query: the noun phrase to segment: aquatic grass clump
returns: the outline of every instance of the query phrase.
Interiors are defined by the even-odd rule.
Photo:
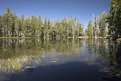
[[[118,38],[116,41],[120,43],[121,43],[121,38]]]
[[[17,71],[21,71],[24,66],[24,64],[28,62],[28,58],[25,56],[21,56],[23,57],[14,58],[4,59],[0,59],[0,69],[1,71],[10,72]]]

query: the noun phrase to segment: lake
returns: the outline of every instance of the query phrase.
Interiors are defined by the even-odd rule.
[[[119,50],[121,46],[121,45],[114,42],[110,42],[109,40],[105,39],[77,39],[49,40],[43,40],[35,38],[18,38],[20,39],[15,38],[9,39],[11,38],[1,38],[0,41],[0,81],[121,81],[120,77],[121,75],[121,54]]]

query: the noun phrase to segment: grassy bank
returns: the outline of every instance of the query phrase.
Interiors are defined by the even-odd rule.
[[[1,38],[37,38],[35,37],[0,37]]]
[[[116,41],[121,43],[121,38],[118,38]]]

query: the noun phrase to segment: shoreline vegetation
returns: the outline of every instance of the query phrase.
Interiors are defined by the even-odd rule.
[[[90,19],[86,28],[84,25],[84,23],[81,23],[79,19],[73,16],[69,18],[64,17],[62,20],[60,20],[57,18],[56,17],[54,21],[52,21],[48,18],[42,18],[41,16],[35,17],[37,16],[32,16],[24,17],[24,15],[20,16],[17,16],[15,13],[11,12],[10,8],[8,6],[6,9],[5,13],[1,14],[0,15],[0,38],[38,38],[46,40],[52,39],[56,39],[77,38],[96,38],[94,39],[101,38],[108,38],[111,40],[115,40],[121,37],[121,19],[120,15],[121,9],[121,0],[117,1],[118,0],[112,0],[110,7],[110,13],[107,14],[105,11],[102,12],[100,16],[93,16],[91,21]]]
[[[10,8],[8,6],[3,14],[0,14],[0,38],[38,38],[46,40],[51,39],[76,38],[108,38],[112,40],[115,40],[121,37],[121,14],[120,16],[121,10],[121,0],[112,0],[111,2],[110,9],[110,13],[106,13],[105,11],[102,12],[100,16],[93,16],[91,21],[90,19],[86,28],[84,25],[84,23],[81,23],[79,19],[73,16],[69,18],[65,17],[60,20],[57,18],[56,17],[54,21],[52,21],[48,18],[43,18],[40,16],[32,16],[24,17],[24,15],[20,16],[17,16],[15,13],[11,12]]]
[[[120,43],[121,43],[121,38],[118,38],[116,41]]]
[[[0,37],[1,38],[40,38],[38,37]],[[94,39],[102,38],[109,39],[106,37],[95,37],[97,38],[94,37],[89,38],[91,39],[95,38]],[[75,38],[78,39],[88,38],[90,37],[75,37],[74,40]],[[67,37],[68,40],[69,38],[72,39],[74,38],[72,37]]]
[[[81,23],[79,19],[74,17],[73,16],[69,19],[65,17],[61,20],[60,20],[57,18],[56,17],[54,21],[50,21],[50,19],[48,18],[43,19],[41,16],[37,17],[36,16],[32,16],[24,17],[23,15],[21,16],[17,16],[15,13],[11,12],[10,8],[8,7],[7,6],[5,13],[4,12],[1,16],[0,14],[0,38],[34,38],[47,39],[57,39],[74,38],[106,38],[106,37],[108,34],[108,26],[106,22],[107,14],[106,12],[102,12],[102,14],[98,17],[94,16],[93,19],[88,22],[88,24],[87,29],[84,25],[84,23]]]

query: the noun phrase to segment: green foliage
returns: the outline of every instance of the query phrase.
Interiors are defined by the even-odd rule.
[[[99,29],[100,33],[98,34],[102,37],[105,37],[106,35],[106,29],[107,25],[106,21],[107,17],[107,13],[105,12],[104,11],[101,15],[99,22]]]
[[[0,37],[4,36],[2,34],[2,16],[0,14]]]
[[[78,20],[74,17],[70,17],[72,18],[68,19],[65,17],[61,20],[63,21],[58,21],[60,20],[56,18],[53,24],[50,20],[51,19],[45,18],[43,21],[40,15],[39,17],[34,16],[24,17],[23,15],[19,17],[15,14],[11,12],[10,8],[6,8],[6,12],[2,15],[0,15],[0,37],[38,37],[44,39],[51,39],[55,38],[59,39],[64,38],[74,38],[83,37],[87,35],[87,36],[91,38],[97,35],[98,37],[97,32],[98,34],[100,30],[100,36],[105,36],[106,34],[106,15],[107,17],[106,13],[103,13],[100,18],[99,24],[98,25],[98,20],[95,19],[94,23],[91,22],[93,21],[89,21],[88,28],[85,32],[84,30],[84,26],[83,22],[82,25],[79,20]],[[98,29],[99,26],[99,31]]]
[[[93,35],[96,39],[98,35],[99,38],[99,27],[98,29],[99,25],[99,21],[97,17],[94,17],[93,25],[94,23],[93,30]]]
[[[68,32],[68,22],[66,17],[64,17],[61,22],[61,24],[63,28],[62,30],[63,36],[66,36],[67,38]]]
[[[3,28],[2,32],[4,37],[8,37],[13,36],[15,32],[14,31],[15,27],[14,29],[15,23],[14,24],[15,19],[15,15],[10,11],[10,8],[6,8],[6,11],[2,17],[4,18],[2,18],[3,22],[2,20],[3,25],[2,23],[3,27]]]
[[[121,38],[118,38],[116,41],[121,43]]]
[[[93,35],[93,30],[92,21],[90,20],[88,24],[87,36],[90,37],[94,36]]]
[[[111,2],[110,9],[110,13],[108,17],[109,29],[109,34],[115,34],[117,37],[121,35],[121,0],[112,0]]]

